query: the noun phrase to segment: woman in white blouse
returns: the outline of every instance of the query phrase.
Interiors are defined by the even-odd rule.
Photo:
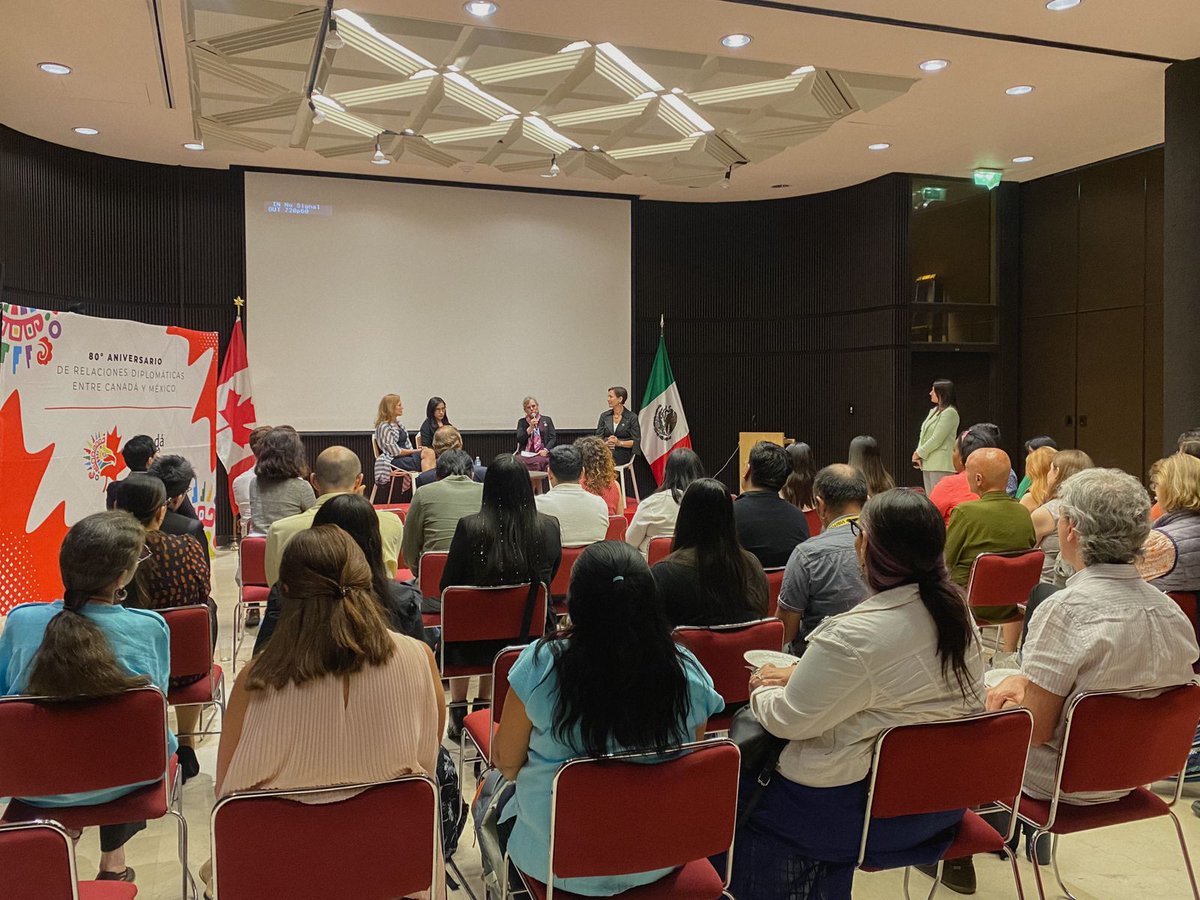
[[[673,536],[681,499],[688,486],[695,480],[706,477],[701,460],[695,452],[688,448],[677,448],[670,453],[665,464],[662,484],[657,491],[638,504],[626,533],[626,542],[638,549],[647,558],[651,540],[656,537]]]
[[[763,900],[806,898],[849,899],[866,803],[868,777],[875,738],[888,727],[963,716],[982,710],[984,664],[978,634],[957,588],[949,581],[942,557],[945,540],[944,520],[923,494],[895,489],[873,497],[863,509],[858,525],[857,549],[872,595],[853,609],[827,619],[809,635],[807,652],[794,667],[763,666],[750,677],[751,707],[757,720],[772,734],[788,740],[775,773],[737,833],[731,894]],[[866,862],[891,866],[935,862],[952,841],[962,810],[882,821],[873,826]],[[755,794],[749,784],[743,798]]]

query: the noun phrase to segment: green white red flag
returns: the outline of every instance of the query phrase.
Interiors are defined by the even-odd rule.
[[[660,318],[660,338],[656,355],[643,399],[639,420],[641,431],[641,448],[655,476],[657,482],[661,484],[666,461],[671,451],[679,447],[691,447],[690,433],[673,372],[668,357],[663,330],[663,323]]]

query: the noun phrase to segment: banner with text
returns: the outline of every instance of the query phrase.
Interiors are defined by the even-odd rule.
[[[107,485],[128,473],[119,450],[130,436],[151,435],[162,453],[186,456],[197,473],[189,496],[212,541],[215,512],[217,334],[3,304],[3,320],[0,329],[0,548],[0,616],[19,603],[52,600],[62,595],[57,556],[66,528],[86,515],[104,510]]]

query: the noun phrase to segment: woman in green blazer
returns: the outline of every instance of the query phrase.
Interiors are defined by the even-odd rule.
[[[954,383],[945,379],[937,379],[933,384],[928,398],[935,405],[922,424],[918,445],[912,456],[913,465],[922,471],[924,488],[927,496],[942,478],[954,473],[952,458],[953,446],[958,433],[960,420],[956,405],[956,397]]]

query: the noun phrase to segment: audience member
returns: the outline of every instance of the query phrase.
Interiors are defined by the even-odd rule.
[[[628,398],[628,391],[623,387],[615,386],[609,388],[607,398],[608,408],[599,418],[595,433],[608,447],[617,465],[623,465],[629,463],[637,453],[641,437],[638,417],[633,411],[625,408]]]
[[[587,548],[573,566],[569,592],[570,625],[564,632],[526,647],[511,670],[509,693],[493,749],[498,768],[517,787],[498,815],[501,841],[515,866],[544,883],[549,881],[547,867],[551,798],[555,775],[567,761],[582,756],[597,757],[624,750],[664,751],[702,736],[708,717],[724,708],[709,676],[690,652],[674,643],[654,581],[643,560],[629,545],[606,541]],[[554,880],[555,889],[584,895],[610,895],[659,880],[671,872],[670,868],[641,873]]]
[[[431,445],[435,461],[435,467],[422,472],[415,477],[414,490],[432,483],[440,478],[437,472],[436,461],[445,453],[451,450],[463,450],[463,440],[461,434],[457,428],[451,425],[445,425],[435,431],[433,437]],[[486,467],[473,464],[470,474],[474,481],[482,484],[486,473]]]
[[[856,522],[868,498],[865,478],[859,470],[846,464],[834,464],[823,469],[818,473],[813,486],[817,513],[824,527],[821,533],[798,545],[788,561],[778,600],[778,615],[785,625],[785,643],[795,655],[802,655],[807,647],[807,636],[826,618],[848,610],[866,598],[869,592],[863,578],[856,550]]]
[[[946,379],[934,380],[928,399],[934,406],[927,415],[921,427],[918,445],[912,456],[913,465],[922,472],[924,490],[928,495],[941,479],[953,474],[952,461],[953,446],[959,429],[959,414],[956,407],[956,393],[954,383]]]
[[[539,512],[556,518],[559,522],[562,545],[581,545],[605,540],[608,524],[608,507],[602,498],[585,490],[580,481],[583,470],[582,455],[577,447],[569,445],[555,448],[549,452],[549,492],[536,497],[536,506]]]
[[[203,525],[194,515],[188,516],[181,512],[187,500],[186,495],[195,479],[194,469],[188,460],[179,455],[157,455],[147,471],[149,475],[159,478],[164,484],[167,494],[168,509],[159,528],[165,534],[190,536],[199,541],[208,555],[209,549],[208,538]]]
[[[255,466],[251,466],[234,478],[231,487],[242,536],[250,534],[253,517],[253,510],[250,493],[250,487],[256,479]],[[248,439],[249,448],[256,465],[257,457],[263,438],[274,429],[269,426],[261,426],[253,429],[250,433]]]
[[[1025,470],[1025,476],[1029,483],[1029,489],[1017,500],[1031,513],[1042,505],[1046,501],[1048,494],[1048,481],[1051,464],[1058,450],[1047,445],[1034,450],[1026,457]]]
[[[558,520],[537,512],[528,470],[509,454],[502,454],[493,461],[483,484],[482,505],[478,513],[460,519],[453,535],[441,583],[442,589],[455,585],[490,586],[529,584],[531,600],[537,584],[551,584],[561,562],[561,541]],[[452,664],[489,664],[497,652],[512,640],[470,642],[446,646],[445,660]],[[467,679],[456,679],[450,683],[452,700],[450,738],[456,741],[461,733],[468,688]],[[480,678],[478,698],[482,703],[490,699],[491,678]]]
[[[409,434],[400,421],[403,411],[402,399],[396,394],[386,394],[380,400],[374,427],[374,442],[378,453],[374,466],[374,480],[377,485],[388,485],[396,469],[410,472],[425,471],[434,467],[435,457],[431,447],[418,448],[413,446]]]
[[[0,636],[0,695],[26,694],[66,698],[112,695],[132,687],[150,684],[167,693],[170,670],[168,628],[157,612],[121,606],[126,586],[133,580],[144,545],[145,531],[132,515],[119,510],[88,515],[71,527],[63,541],[58,561],[65,589],[64,600],[19,605],[10,611]],[[136,873],[125,862],[124,844],[146,826],[144,821],[100,826],[99,880],[133,882]],[[138,783],[67,795],[21,798],[30,805],[51,808],[108,803],[145,785]],[[168,731],[168,752],[174,753],[178,745],[175,735]]]
[[[1153,524],[1151,536],[1155,539],[1153,545],[1148,539],[1146,557],[1138,566],[1144,578],[1151,579],[1150,584],[1164,592],[1200,592],[1200,460],[1186,453],[1178,452],[1161,461],[1157,476],[1157,492],[1162,514]]]
[[[1015,495],[1015,499],[1021,500],[1029,489],[1031,480],[1028,470],[1028,464],[1029,456],[1039,448],[1047,447],[1058,450],[1056,441],[1050,436],[1043,435],[1032,438],[1025,443],[1026,466],[1024,475],[1018,485]]]
[[[609,515],[623,515],[624,511],[620,489],[618,485],[613,454],[606,443],[597,436],[588,436],[577,439],[574,444],[581,453],[583,469],[582,484],[587,491],[600,497],[605,501]]]
[[[772,442],[760,441],[752,448],[742,480],[742,493],[733,505],[737,537],[742,547],[756,556],[764,569],[785,566],[794,548],[809,537],[807,519],[801,510],[781,497],[780,493],[791,470],[791,463],[785,450]]]
[[[517,458],[531,471],[547,471],[549,453],[557,444],[556,429],[550,417],[541,414],[537,399],[528,395],[523,402],[524,416],[517,421],[516,430]]]
[[[781,497],[805,513],[816,509],[813,491],[813,484],[817,471],[811,449],[807,443],[796,441],[785,448],[791,465],[791,469],[780,493]]]
[[[659,489],[639,503],[629,524],[625,539],[628,544],[637,548],[644,557],[648,556],[650,542],[657,537],[671,537],[674,533],[680,502],[686,490],[691,483],[705,476],[703,465],[698,455],[691,448],[680,447],[671,451],[664,466],[663,481]]]
[[[985,434],[991,439],[991,445],[1000,448],[1002,443],[1002,437],[1000,427],[992,423],[983,422],[985,423],[977,423],[974,427],[978,429]],[[1010,469],[1007,484],[1006,482],[1005,490],[1011,497],[1015,497],[1017,487],[1019,483],[1015,471],[1011,466],[1011,457],[1010,459]]]
[[[768,732],[789,741],[779,759],[777,771],[760,793],[745,791],[739,799],[744,811],[750,793],[757,802],[738,826],[731,894],[756,900],[779,900],[802,897],[849,900],[859,846],[874,740],[888,727],[963,716],[982,708],[984,661],[974,625],[957,589],[949,582],[943,562],[945,527],[936,509],[921,493],[895,489],[874,496],[862,510],[858,546],[871,596],[848,612],[829,617],[809,635],[808,650],[796,665],[784,669],[766,665],[751,675],[751,710]],[[900,817],[874,822],[866,864],[893,865],[937,860],[954,839],[962,811]]]
[[[735,527],[733,503],[725,486],[715,479],[703,478],[692,482],[683,495],[675,528],[672,553],[652,569],[668,620],[674,625],[720,625],[750,621],[766,617],[768,608],[768,589],[765,575],[757,558],[740,546]]]
[[[448,449],[438,457],[436,472],[438,480],[414,494],[404,525],[402,551],[405,562],[414,575],[419,577],[421,554],[433,551],[448,551],[458,522],[462,517],[479,513],[482,501],[483,485],[472,478],[473,463],[467,453],[460,449]],[[425,598],[424,612],[440,611],[440,598]]]
[[[1046,483],[1046,500],[1031,516],[1038,547],[1043,550],[1045,557],[1041,578],[1042,583],[1062,587],[1070,573],[1057,573],[1059,546],[1057,528],[1061,505],[1059,493],[1064,482],[1077,473],[1095,466],[1090,457],[1081,450],[1070,449],[1057,452],[1051,461]]]
[[[141,434],[129,438],[120,450],[121,455],[129,474],[145,473],[154,459],[157,450],[157,446],[153,438],[147,435]],[[116,497],[122,485],[123,481],[111,481],[106,488],[106,509],[113,509],[116,504]]]
[[[965,469],[965,460],[977,449],[998,446],[989,432],[977,426],[971,426],[959,435],[954,445],[953,462],[957,474],[941,479],[929,495],[931,501],[943,516],[944,522],[948,524],[953,509],[960,503],[979,499],[978,495],[973,492]]]
[[[277,520],[303,512],[315,503],[315,493],[308,479],[309,473],[304,446],[295,430],[287,427],[273,428],[261,441],[255,468],[255,479],[250,488],[251,504],[253,510],[252,533],[266,535],[270,527]]]
[[[876,439],[868,435],[860,435],[851,440],[848,463],[862,471],[866,479],[870,496],[874,496],[895,487],[895,481],[883,465],[880,449]]]
[[[432,447],[434,435],[439,428],[452,425],[447,415],[445,399],[436,396],[430,398],[427,403],[426,417],[419,431],[418,440],[418,447]]]

